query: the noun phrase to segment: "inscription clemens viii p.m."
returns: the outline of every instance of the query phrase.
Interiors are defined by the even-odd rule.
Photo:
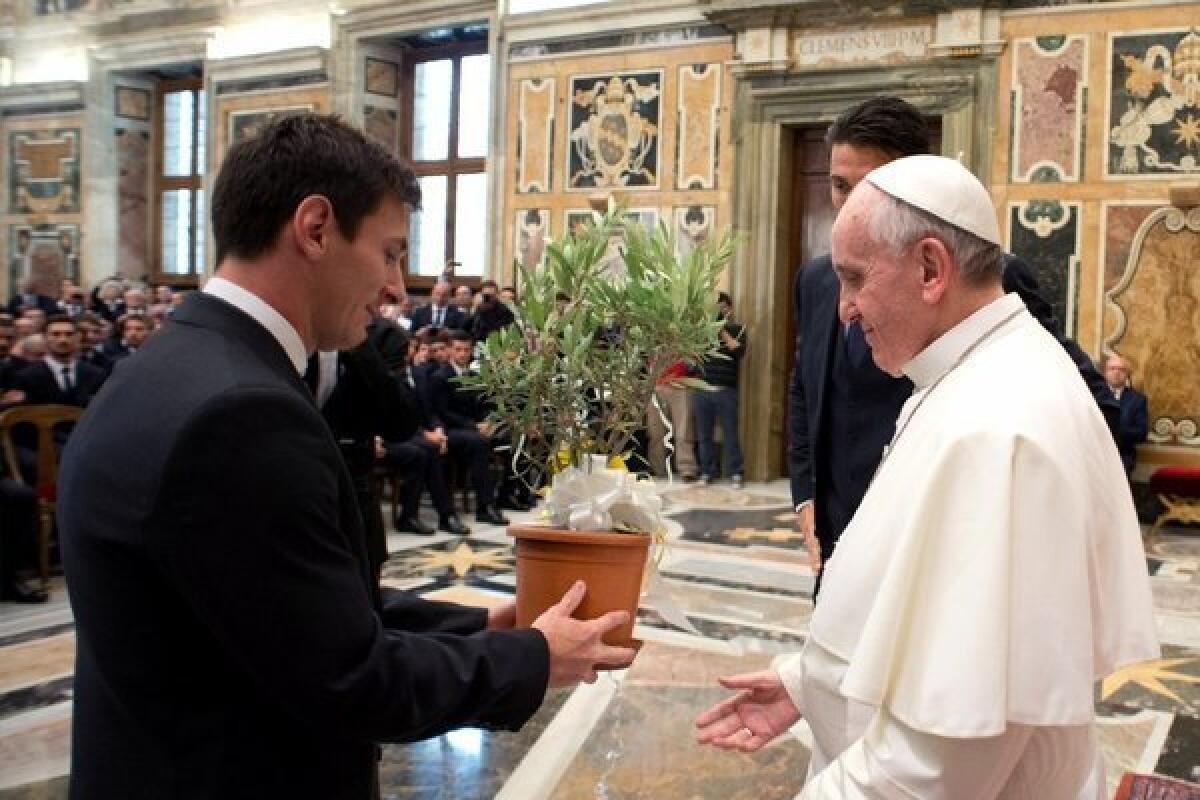
[[[933,38],[933,29],[928,25],[884,28],[871,30],[841,31],[800,35],[793,41],[793,57],[799,67],[830,67],[876,62],[894,63],[927,57],[927,49]]]

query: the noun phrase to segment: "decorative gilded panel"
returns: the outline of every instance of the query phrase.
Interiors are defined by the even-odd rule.
[[[556,82],[553,78],[528,78],[520,81],[518,93],[519,98],[517,140],[517,170],[516,189],[517,193],[551,192],[554,123],[556,96]]]
[[[1009,251],[1027,262],[1033,269],[1043,297],[1051,304],[1057,324],[1057,333],[1074,337],[1075,329],[1075,311],[1079,266],[1081,209],[1079,204],[1048,200],[1032,200],[1010,204]]]
[[[659,132],[662,83],[662,70],[608,75],[576,76],[571,77],[571,103],[568,135],[567,186],[568,190],[584,190],[601,187],[657,188],[659,184]]]
[[[1086,102],[1087,38],[1082,36],[1048,36],[1016,41],[1013,62],[1013,116],[1011,173],[1013,182],[1079,181],[1080,175],[1083,111]]]
[[[146,131],[126,130],[116,130],[118,181],[118,216],[119,256],[118,270],[122,275],[141,276],[148,271],[147,257],[149,249],[149,190],[151,170],[150,134]]]
[[[79,227],[73,224],[19,224],[9,226],[9,274],[10,286],[18,287],[27,279],[33,280],[40,291],[51,295],[60,289],[62,279],[79,280]]]
[[[80,210],[79,194],[80,156],[80,128],[39,131],[18,131],[10,133],[9,175],[10,213],[23,214],[75,213]]]
[[[718,161],[719,153],[721,68],[719,63],[686,65],[679,68],[679,89],[677,99],[677,161],[676,180],[677,188],[685,190],[717,188]]]
[[[1105,174],[1112,177],[1173,177],[1200,172],[1200,32],[1181,28],[1177,30],[1110,36],[1110,48],[1109,149]]]
[[[697,247],[705,243],[713,233],[716,216],[716,206],[704,206],[695,205],[674,208],[674,234],[677,254],[684,259]]]
[[[1141,375],[1141,388],[1148,397],[1152,443],[1200,447],[1200,337],[1200,271],[1194,267],[1200,260],[1200,207],[1185,211],[1167,206],[1148,215],[1136,234],[1122,280],[1106,294],[1117,324],[1104,343],[1105,352],[1118,352],[1130,360],[1135,375]]]
[[[545,253],[545,241],[550,235],[550,211],[546,209],[529,209],[516,212],[514,244],[514,257],[518,264],[528,270],[536,269],[544,263]]]

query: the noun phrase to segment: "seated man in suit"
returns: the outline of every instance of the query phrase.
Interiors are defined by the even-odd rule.
[[[106,326],[104,320],[93,312],[86,312],[77,319],[77,325],[80,331],[82,340],[81,360],[103,370],[107,373],[112,371],[113,362],[105,352],[105,347],[107,343],[104,333]]]
[[[45,336],[47,353],[43,359],[31,363],[17,374],[13,387],[22,393],[22,401],[29,404],[59,404],[86,407],[105,380],[106,373],[80,359],[81,339],[77,323],[64,315],[54,315],[47,320]]]
[[[450,302],[453,290],[450,283],[440,279],[431,290],[431,302],[414,310],[412,318],[412,328],[418,331],[426,327],[431,327],[436,330],[444,328],[455,329],[462,329],[466,321],[466,315],[456,306]]]
[[[418,431],[405,441],[381,437],[376,446],[376,457],[384,464],[399,473],[403,478],[398,516],[394,523],[399,532],[430,536],[439,529],[458,536],[468,536],[471,530],[457,515],[446,483],[445,468],[448,455],[448,439],[442,424],[433,413],[430,388],[430,373],[412,368],[411,353],[418,348],[405,347],[402,353],[398,348],[383,350],[384,358],[400,383],[411,391],[416,410]],[[421,494],[427,488],[438,518],[437,530],[420,520],[418,511]]]
[[[117,319],[116,328],[116,336],[104,346],[103,353],[112,365],[133,354],[144,344],[151,331],[152,319],[146,315],[129,313]]]
[[[41,292],[36,281],[30,279],[23,283],[20,291],[12,297],[8,305],[8,311],[15,316],[27,309],[39,309],[48,315],[59,311],[59,307],[56,299]]]
[[[0,393],[6,391],[11,388],[15,380],[16,374],[27,366],[27,361],[11,353],[15,342],[15,333],[10,315],[4,315],[7,319],[0,319]]]
[[[312,352],[352,349],[361,343],[384,290],[401,284],[400,265],[407,261],[407,212],[421,200],[416,176],[378,145],[333,116],[288,115],[228,149],[212,189],[211,211],[217,271],[201,291],[192,294],[161,333],[117,370],[79,425],[64,455],[59,484],[59,523],[77,637],[70,792],[91,798],[296,798],[363,800],[378,796],[377,742],[423,740],[465,725],[517,729],[539,708],[547,688],[595,679],[595,666],[630,664],[633,650],[604,646],[600,637],[629,619],[623,611],[588,623],[571,617],[587,588],[579,583],[527,630],[513,630],[515,605],[476,610],[376,586],[370,574],[360,511],[336,442],[301,377]]]
[[[482,398],[460,386],[453,378],[467,371],[471,360],[473,340],[468,332],[456,331],[451,333],[450,362],[432,375],[431,387],[434,412],[446,427],[451,455],[468,468],[476,495],[477,521],[489,524],[504,525],[509,523],[496,506],[495,483],[489,467],[492,445],[490,424],[486,422],[487,411]]]
[[[1118,354],[1111,354],[1104,360],[1103,369],[1106,382],[1120,406],[1120,418],[1117,445],[1127,475],[1131,475],[1136,463],[1136,446],[1147,441],[1148,431],[1148,404],[1146,396],[1132,387],[1130,380],[1131,371],[1129,361]]]

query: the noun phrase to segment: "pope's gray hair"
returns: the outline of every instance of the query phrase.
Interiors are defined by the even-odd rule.
[[[953,257],[960,274],[968,284],[978,286],[1000,280],[1003,270],[1003,252],[1000,247],[878,189],[879,200],[872,206],[867,222],[867,234],[874,243],[890,248],[895,253],[902,253],[922,238],[932,236],[942,242]]]

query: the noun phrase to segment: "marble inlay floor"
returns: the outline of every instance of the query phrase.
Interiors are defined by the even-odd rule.
[[[724,484],[663,486],[671,543],[661,562],[661,577],[645,595],[635,634],[646,642],[632,669],[603,674],[596,684],[551,692],[540,710],[518,734],[467,729],[418,744],[385,746],[381,770],[383,800],[420,800],[449,797],[512,800],[633,800],[637,798],[752,798],[762,800],[793,797],[801,787],[810,753],[805,723],[754,756],[721,753],[694,744],[691,725],[696,714],[726,693],[715,684],[718,675],[762,668],[777,654],[801,648],[807,634],[813,578],[802,543],[792,527],[787,484],[780,481],[736,491]],[[1096,685],[1097,733],[1108,767],[1109,797],[1124,771],[1154,772],[1194,781],[1200,780],[1200,532],[1176,530],[1151,544],[1147,557],[1164,657],[1117,672]],[[55,800],[67,796],[74,634],[71,614],[59,579],[48,606],[0,605],[0,800]],[[390,559],[384,570],[384,583],[442,600],[487,606],[504,601],[515,589],[510,540],[503,529],[474,524],[470,537],[389,535]],[[534,515],[509,514],[516,522]]]

